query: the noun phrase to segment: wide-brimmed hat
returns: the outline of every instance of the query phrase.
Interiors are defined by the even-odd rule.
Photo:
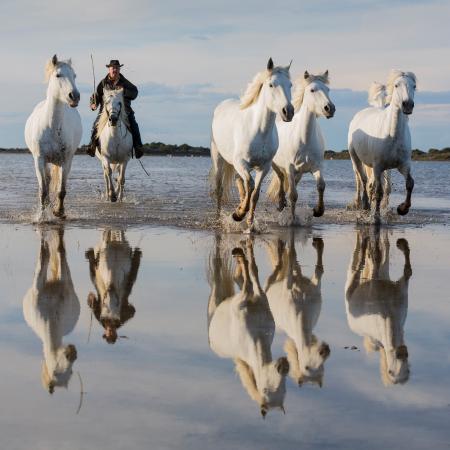
[[[122,67],[123,65],[124,64],[120,64],[119,60],[110,60],[110,63],[105,66],[108,67],[117,66]]]

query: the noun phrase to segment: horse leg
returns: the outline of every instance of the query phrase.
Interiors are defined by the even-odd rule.
[[[316,206],[315,208],[314,206],[313,213],[314,217],[321,217],[324,213],[324,200],[325,182],[322,175],[321,170],[322,169],[319,169],[315,171],[314,170],[313,175],[316,181],[317,190],[318,194],[318,202]]]
[[[121,164],[119,164],[119,173],[117,181],[117,190],[118,194],[117,197],[119,202],[121,202],[123,198],[123,194],[125,181],[125,172],[127,164],[127,162],[126,161]]]
[[[384,173],[384,193],[382,203],[381,205],[382,209],[387,209],[389,205],[389,200],[391,192],[391,179],[390,170],[386,170]]]
[[[235,221],[242,221],[249,209],[250,205],[250,200],[255,184],[251,176],[250,171],[243,162],[234,165],[236,171],[243,181],[244,185],[245,192],[244,201],[239,204],[232,216]]]
[[[245,190],[244,183],[241,177],[237,174],[235,180],[238,191],[239,192],[240,204],[244,204],[243,203],[245,199]]]
[[[356,186],[356,193],[353,204],[350,205],[350,209],[361,209],[361,208],[366,210],[370,209],[369,202],[367,194],[367,176],[363,164],[360,160],[355,151],[351,148],[349,148],[349,151],[352,161],[353,168],[355,176]]]
[[[254,215],[257,202],[259,198],[260,190],[262,181],[268,172],[270,168],[270,164],[267,164],[263,169],[256,172],[255,179],[254,188],[251,194],[250,203],[250,207],[249,214],[247,218],[247,222],[249,227],[249,231],[253,231],[254,223],[253,225],[254,219]]]
[[[410,259],[410,252],[409,245],[407,240],[403,238],[401,238],[397,240],[397,248],[403,253],[405,260],[404,265],[403,276],[402,278],[406,281],[410,280],[409,279],[412,275],[412,269]]]
[[[411,208],[411,196],[414,186],[414,180],[411,175],[410,171],[410,167],[408,163],[408,165],[400,166],[398,169],[400,173],[404,176],[406,184],[406,192],[407,190],[405,201],[397,207],[397,211],[399,215],[406,215],[409,211],[410,206]]]
[[[112,178],[112,171],[111,166],[108,161],[104,158],[102,161],[103,165],[104,175],[106,186],[106,191],[108,198],[111,202],[116,202],[117,198],[114,188],[114,186]]]
[[[216,197],[216,211],[218,216],[220,215],[222,204],[223,195],[222,176],[224,169],[224,160],[220,154],[215,143],[214,139],[212,139],[211,144],[211,161],[212,159],[211,183],[213,186],[212,196]]]
[[[59,174],[57,198],[57,207],[53,210],[53,214],[57,217],[64,219],[65,215],[64,201],[66,194],[66,187],[68,175],[70,171],[72,160],[62,165],[59,169]]]
[[[324,243],[322,238],[318,237],[313,238],[313,246],[316,250],[316,262],[314,276],[312,280],[317,286],[320,282],[324,272],[323,265],[323,259]]]
[[[375,195],[375,223],[377,226],[380,222],[380,207],[383,196],[383,184],[381,180],[382,175],[382,171],[378,167],[374,167],[373,174],[373,187]]]
[[[278,195],[278,208],[277,208],[280,212],[287,206],[286,197],[284,189],[284,180],[285,176],[283,170],[277,166],[273,161],[272,163],[272,167],[276,175],[277,177],[278,175],[280,185]]]
[[[294,165],[291,164],[289,167],[288,178],[288,195],[290,204],[292,221],[295,217],[295,212],[296,204],[298,199],[298,195],[296,185],[301,179],[302,173],[296,173]]]
[[[39,187],[40,203],[41,209],[44,210],[47,205],[49,201],[48,192],[48,186],[45,168],[45,160],[41,157],[35,157],[35,169]]]

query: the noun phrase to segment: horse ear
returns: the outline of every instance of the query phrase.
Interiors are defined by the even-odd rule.
[[[274,67],[274,64],[272,58],[270,57],[267,64],[267,70],[272,71]]]
[[[57,56],[55,53],[52,58],[52,63],[55,67],[56,66],[58,62]]]
[[[306,70],[304,73],[304,79],[308,79],[310,75],[308,71]]]
[[[289,71],[291,67],[293,61],[291,58],[291,60],[288,66],[287,67],[288,72]]]
[[[70,66],[72,66],[72,61],[70,57],[67,62],[69,65]]]
[[[329,74],[328,68],[322,75],[324,79],[328,80]]]

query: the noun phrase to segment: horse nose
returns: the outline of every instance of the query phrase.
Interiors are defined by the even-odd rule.
[[[320,348],[319,352],[320,356],[324,357],[324,358],[329,356],[330,352],[330,348],[328,344],[324,343]]]
[[[327,118],[330,118],[334,116],[335,110],[336,109],[334,104],[330,102],[326,105],[325,105],[324,109],[327,114]]]
[[[292,105],[292,104],[289,103],[286,107],[284,107],[282,111],[284,116],[284,119],[287,121],[291,121],[294,115],[294,109]]]
[[[407,100],[402,102],[402,106],[403,112],[407,113],[405,114],[410,114],[412,111],[414,107],[414,101],[411,100]]]
[[[69,98],[73,103],[78,104],[78,103],[80,99],[80,93],[76,90],[72,91],[68,94]]]

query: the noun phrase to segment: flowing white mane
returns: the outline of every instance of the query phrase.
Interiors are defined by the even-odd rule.
[[[386,104],[386,96],[387,98],[386,86],[381,83],[377,82],[373,82],[369,87],[368,96],[368,103],[374,107],[378,107],[383,108]]]
[[[256,74],[252,81],[248,85],[244,93],[240,99],[240,109],[244,109],[247,108],[256,102],[259,96],[259,94],[265,81],[271,77],[275,73],[281,73],[285,74],[290,79],[289,69],[285,67],[278,66],[270,70],[264,70]]]
[[[392,94],[394,89],[395,81],[397,79],[402,76],[405,77],[410,78],[415,84],[416,82],[416,77],[414,73],[410,72],[405,72],[395,69],[394,69],[390,71],[387,82],[386,87],[387,97],[385,102],[390,103]]]
[[[58,61],[55,66],[52,59],[51,59],[46,63],[45,70],[45,82],[48,82],[52,73],[59,67],[63,67],[61,66],[68,65],[73,71],[72,67],[72,63],[71,59],[66,60],[62,61]]]
[[[293,97],[292,103],[295,111],[298,111],[303,103],[304,93],[307,86],[311,83],[315,81],[319,81],[327,85],[329,84],[329,80],[328,73],[326,72],[323,74],[317,75],[309,74],[305,79],[305,74],[298,77],[294,84],[294,88]]]
[[[105,104],[104,104],[99,120],[97,128],[97,133],[96,135],[99,139],[102,132],[108,121],[108,114],[107,109]],[[120,96],[120,101],[122,105],[120,113],[120,120],[122,120],[128,129],[129,126],[128,118],[125,111],[125,107],[123,95],[123,90],[122,89],[114,91],[116,96]],[[105,95],[104,98],[105,101]]]

